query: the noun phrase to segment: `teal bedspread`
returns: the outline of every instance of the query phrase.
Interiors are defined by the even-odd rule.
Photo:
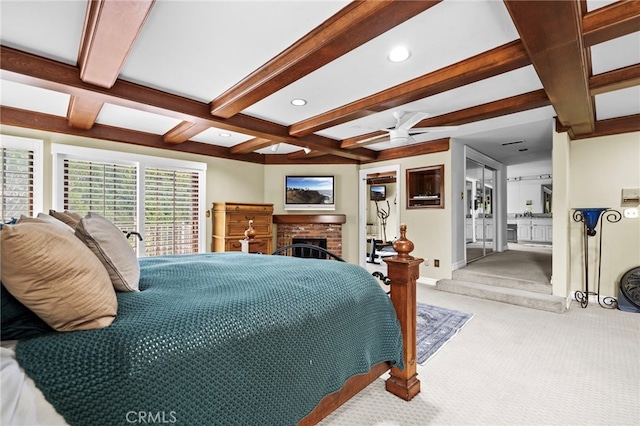
[[[140,259],[141,270],[140,293],[118,293],[118,314],[112,325],[100,330],[53,333],[19,342],[16,351],[18,361],[61,415],[72,425],[159,423],[194,425],[293,425],[310,412],[325,395],[340,389],[347,378],[366,371],[375,364],[386,360],[402,369],[402,343],[399,325],[390,301],[374,278],[360,267],[342,262],[234,253],[215,253]]]

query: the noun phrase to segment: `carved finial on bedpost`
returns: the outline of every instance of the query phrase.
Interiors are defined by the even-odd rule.
[[[408,254],[414,249],[414,245],[411,241],[406,238],[406,231],[407,227],[406,224],[400,224],[400,238],[396,240],[393,244],[393,249],[398,253],[396,257],[403,259],[412,259],[414,258]]]
[[[249,227],[245,230],[244,234],[245,236],[245,240],[250,240],[254,238],[256,234],[255,230],[253,227],[253,220],[249,220]]]

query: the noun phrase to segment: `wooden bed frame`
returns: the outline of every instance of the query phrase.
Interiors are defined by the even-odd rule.
[[[300,421],[298,425],[315,425],[383,374],[390,370],[390,375],[385,384],[386,390],[407,401],[411,400],[420,390],[420,382],[417,377],[417,368],[416,327],[417,323],[416,310],[416,281],[419,276],[419,267],[423,259],[413,257],[408,254],[414,249],[413,243],[406,239],[406,225],[402,224],[400,228],[401,237],[392,245],[398,256],[388,257],[384,259],[388,267],[388,277],[391,282],[391,289],[390,296],[401,327],[404,351],[404,371],[392,366],[387,362],[374,365],[368,373],[354,376],[347,380],[342,389],[324,397],[312,412]]]

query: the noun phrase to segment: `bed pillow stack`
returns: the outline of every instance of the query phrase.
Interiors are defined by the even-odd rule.
[[[58,331],[86,330],[108,326],[114,320],[117,310],[117,300],[115,291],[137,291],[140,272],[137,257],[122,232],[112,223],[100,215],[89,213],[86,217],[70,212],[58,212],[50,211],[50,215],[40,213],[37,218],[22,217],[16,225],[4,227],[1,233],[2,254],[1,265],[1,279],[8,292],[52,328]],[[3,296],[2,304],[13,302]],[[3,328],[7,325],[3,314]]]

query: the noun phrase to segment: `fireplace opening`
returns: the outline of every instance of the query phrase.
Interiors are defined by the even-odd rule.
[[[305,258],[326,259],[326,255],[318,251],[314,250],[310,248],[302,247],[295,247],[292,252],[292,256],[296,257]],[[292,238],[292,244],[306,244],[316,246],[327,250],[327,238]]]

